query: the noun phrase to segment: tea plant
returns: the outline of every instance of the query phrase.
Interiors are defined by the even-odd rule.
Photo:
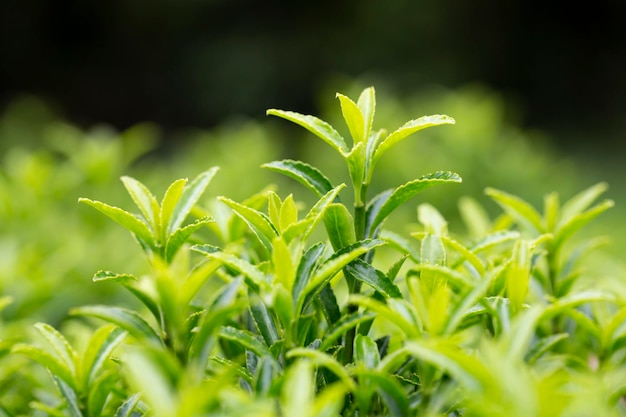
[[[334,185],[320,169],[303,161],[287,159],[263,164],[265,168],[292,178],[314,193],[317,201],[305,210],[292,193],[282,197],[272,186],[240,202],[222,195],[205,207],[200,200],[218,168],[210,168],[190,182],[183,179],[172,182],[160,202],[144,184],[126,175],[121,179],[138,210],[137,214],[93,199],[79,199],[129,230],[149,264],[149,273],[139,277],[127,272],[97,271],[93,281],[118,283],[138,299],[140,307],[89,305],[72,309],[72,320],[105,322],[78,349],[62,334],[47,324],[36,324],[45,344],[8,343],[4,354],[27,356],[48,370],[57,389],[32,402],[39,415],[70,416],[275,416],[298,415],[313,416],[530,416],[626,415],[623,397],[626,393],[624,300],[607,289],[587,287],[580,265],[584,253],[597,245],[594,240],[572,249],[569,240],[579,229],[613,205],[610,200],[592,205],[607,187],[602,184],[587,189],[561,206],[556,194],[547,195],[543,215],[528,203],[503,191],[488,188],[487,193],[505,212],[493,222],[477,203],[463,199],[461,210],[471,236],[451,235],[446,219],[434,206],[422,202],[416,211],[421,230],[407,237],[385,229],[385,223],[396,209],[434,185],[462,182],[458,174],[446,171],[427,174],[370,197],[377,164],[393,146],[421,129],[455,123],[449,116],[433,115],[409,121],[390,133],[374,128],[375,90],[367,87],[356,101],[337,93],[342,115],[352,139],[350,146],[332,125],[314,116],[273,109],[267,113],[300,125],[331,147],[345,162],[350,183]],[[3,414],[13,415],[6,405]]]

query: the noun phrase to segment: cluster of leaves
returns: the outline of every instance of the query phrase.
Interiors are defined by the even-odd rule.
[[[492,188],[486,194],[503,208],[503,215],[492,221],[477,202],[465,198],[460,206],[470,234],[466,239],[449,234],[446,218],[431,204],[419,204],[416,214],[422,228],[408,238],[385,229],[388,216],[419,193],[436,185],[459,183],[462,179],[453,172],[434,172],[369,197],[368,193],[378,161],[398,142],[423,129],[455,122],[449,116],[435,115],[412,120],[390,133],[372,128],[376,104],[374,88],[366,88],[356,101],[339,93],[337,97],[352,140],[352,146],[329,124],[313,116],[271,109],[268,114],[294,122],[324,141],[345,161],[351,183],[334,185],[320,169],[299,160],[282,160],[263,164],[266,169],[290,177],[312,192],[317,200],[305,213],[292,194],[283,197],[269,188],[241,202],[219,196],[208,208],[197,204],[217,172],[215,166],[190,181],[180,179],[170,185],[160,202],[146,186],[130,176],[121,179],[139,212],[135,214],[97,200],[79,199],[130,231],[147,259],[151,272],[140,276],[124,272],[99,271],[93,281],[115,283],[137,298],[138,306],[85,305],[70,312],[79,323],[102,324],[80,345],[45,323],[35,325],[43,343],[4,343],[1,353],[30,358],[48,370],[56,390],[39,392],[30,406],[40,415],[81,417],[100,416],[336,416],[530,416],[625,415],[626,302],[616,294],[600,288],[587,288],[581,280],[583,256],[600,243],[596,239],[571,249],[571,236],[613,204],[610,200],[595,203],[606,187],[603,183],[589,188],[561,205],[556,194],[547,195],[542,213],[520,198]],[[18,412],[0,402],[0,415],[15,416]],[[319,239],[315,231],[326,230]]]

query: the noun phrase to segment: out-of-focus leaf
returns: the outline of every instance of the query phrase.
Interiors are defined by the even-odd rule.
[[[136,312],[123,308],[97,305],[91,306],[84,306],[73,308],[70,312],[71,315],[79,315],[95,317],[117,325],[138,339],[160,346],[162,342],[157,332]]]
[[[110,325],[99,328],[91,337],[82,355],[80,368],[82,381],[81,383],[84,390],[92,384],[97,375],[101,372],[105,362],[110,356],[113,351],[123,340],[127,332],[118,327]]]
[[[508,193],[492,188],[486,188],[485,193],[494,200],[502,207],[504,211],[508,213],[519,222],[523,225],[536,233],[540,233],[544,231],[543,222],[539,213],[530,204],[518,197]]]
[[[127,399],[122,404],[116,411],[114,417],[133,417],[133,412],[139,401],[141,394],[137,392],[137,394],[132,395]]]

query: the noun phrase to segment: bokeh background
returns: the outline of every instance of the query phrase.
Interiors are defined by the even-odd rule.
[[[221,194],[241,201],[274,181],[283,196],[292,191],[306,203],[307,192],[257,167],[280,157],[300,158],[320,167],[336,183],[347,180],[342,164],[328,153],[329,149],[299,128],[265,117],[265,109],[274,107],[319,115],[347,134],[334,94],[338,90],[355,98],[363,87],[376,85],[378,104],[375,127],[393,129],[412,118],[441,112],[456,117],[457,126],[427,130],[381,159],[375,192],[437,170],[456,170],[464,179],[463,185],[430,191],[424,198],[438,207],[462,235],[457,203],[462,196],[477,198],[493,214],[499,209],[482,194],[487,185],[520,195],[540,208],[544,194],[557,190],[564,200],[599,181],[606,181],[617,206],[596,223],[596,232],[612,234],[614,243],[605,251],[618,259],[626,246],[623,208],[626,201],[623,160],[626,140],[626,1],[604,0],[585,5],[520,0],[457,2],[450,1],[368,0],[322,1],[176,0],[3,0],[0,11],[0,293],[14,299],[2,313],[7,322],[42,320],[54,323],[64,318],[70,306],[93,302],[108,302],[118,295],[105,285],[95,286],[89,279],[99,268],[139,274],[145,265],[128,234],[99,214],[75,203],[78,197],[94,198],[129,209],[133,206],[117,178],[129,174],[148,184],[159,198],[173,179],[193,176],[213,165],[222,166],[204,201]],[[396,216],[398,225],[415,222],[415,204]],[[614,275],[624,278],[623,268]]]
[[[211,127],[238,114],[260,118],[266,108],[278,106],[313,113],[320,88],[341,77],[358,78],[367,83],[382,80],[394,91],[403,96],[435,84],[453,89],[477,82],[502,93],[520,125],[549,132],[551,139],[568,152],[577,147],[611,156],[623,151],[626,126],[626,3],[621,0],[601,0],[584,6],[561,2],[479,0],[471,2],[450,1],[370,0],[320,1],[315,2],[228,0],[64,0],[6,0],[0,3],[0,105],[6,106],[25,92],[42,98],[70,120],[83,126],[106,121],[120,130],[148,119],[169,130],[188,126]]]

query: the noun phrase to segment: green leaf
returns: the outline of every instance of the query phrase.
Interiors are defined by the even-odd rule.
[[[362,91],[358,99],[357,104],[364,121],[364,129],[363,138],[368,139],[372,130],[375,113],[376,102],[375,95],[375,91],[374,87],[368,87]]]
[[[372,161],[372,168],[381,156],[390,148],[403,139],[412,134],[426,128],[446,124],[454,124],[455,120],[449,116],[443,115],[433,115],[429,116],[424,116],[410,121],[406,123],[398,129],[387,136],[376,148]]]
[[[286,372],[281,395],[282,415],[289,416],[303,416],[308,417],[315,395],[315,390],[313,378],[313,370],[309,361],[301,360],[293,364]]]
[[[326,244],[319,242],[308,249],[301,258],[296,272],[296,276],[292,292],[294,304],[298,300],[303,289],[307,286],[313,273],[322,261],[322,256],[326,248]]]
[[[251,351],[260,357],[266,356],[270,356],[270,352],[265,344],[254,334],[246,330],[237,329],[231,326],[225,326],[219,331],[220,338],[232,341]]]
[[[341,318],[341,314],[334,291],[330,285],[326,284],[321,290],[318,295],[317,300],[322,307],[322,311],[329,325],[333,325],[335,323]]]
[[[92,384],[96,377],[102,370],[105,362],[110,356],[113,351],[123,340],[127,332],[116,326],[103,326],[96,331],[90,339],[83,353],[80,367],[82,379],[81,385],[84,391]]]
[[[199,219],[192,223],[181,228],[176,229],[169,237],[166,242],[165,253],[165,258],[166,262],[171,263],[175,255],[185,242],[189,239],[191,235],[204,226],[215,221],[211,218],[205,217],[200,219]]]
[[[127,399],[124,402],[116,411],[114,417],[133,417],[133,411],[138,404],[141,395],[142,394],[138,393],[131,396]]]
[[[342,155],[348,152],[348,148],[344,140],[341,136],[331,125],[316,117],[309,115],[304,115],[294,112],[274,109],[270,109],[265,112],[269,115],[277,116],[290,121],[303,127],[321,139]]]
[[[327,208],[324,217],[324,222],[328,237],[334,249],[337,250],[350,245],[356,242],[356,237],[354,227],[354,221],[349,211],[346,206],[340,203],[332,203]]]
[[[87,388],[87,416],[101,416],[103,413],[105,405],[110,397],[112,392],[116,389],[116,385],[120,379],[119,370],[109,370],[99,375],[94,380]]]
[[[375,215],[369,230],[375,230],[385,219],[393,211],[401,205],[419,193],[435,185],[442,183],[459,183],[463,180],[457,174],[450,172],[438,172],[421,177],[420,179],[411,181],[393,190],[389,196],[380,207],[379,211]]]
[[[474,245],[470,250],[475,254],[509,242],[513,242],[517,241],[520,237],[520,233],[516,231],[500,231],[489,235],[485,237]]]
[[[274,285],[281,285],[290,292],[292,288],[295,280],[296,270],[288,245],[280,235],[273,240],[272,245],[273,249],[272,254],[272,263],[274,271],[274,277],[273,281]]]
[[[520,310],[528,292],[531,277],[530,275],[532,251],[534,247],[534,242],[527,240],[518,240],[515,244],[511,261],[506,269],[505,276],[507,294],[514,312]]]
[[[358,280],[367,284],[386,297],[398,298],[402,296],[401,292],[394,282],[390,279],[382,272],[376,269],[371,265],[360,259],[356,259],[345,266],[345,271]]]
[[[303,296],[308,294],[316,289],[319,289],[321,285],[327,282],[349,263],[360,256],[376,247],[384,245],[384,241],[376,239],[369,239],[360,241],[337,252],[328,259],[316,270],[300,296],[298,305],[304,301]]]
[[[13,346],[10,353],[17,354],[22,354],[28,357],[32,360],[38,363],[49,370],[51,374],[57,376],[71,386],[75,386],[74,376],[72,372],[61,359],[55,356],[43,349],[38,347],[21,343],[18,343]]]
[[[544,231],[542,219],[539,213],[530,204],[518,197],[493,188],[486,188],[485,193],[499,204],[505,212],[506,212],[522,225],[527,228],[536,233],[540,233]]]
[[[67,406],[71,417],[84,417],[80,410],[79,402],[75,391],[63,380],[57,376],[53,375],[53,379]]]
[[[614,294],[600,290],[586,290],[560,298],[552,304],[545,308],[543,312],[542,319],[546,320],[560,314],[569,309],[571,309],[584,304],[595,302],[615,302],[616,298]]]
[[[371,297],[364,296],[359,294],[353,294],[349,296],[348,302],[363,307],[376,313],[377,317],[384,319],[395,325],[404,333],[411,338],[420,336],[419,326],[416,317],[410,311],[414,306],[409,307],[408,302],[402,299],[398,299],[390,298],[386,300],[386,304]]]
[[[169,186],[165,193],[161,202],[160,213],[160,217],[163,228],[163,232],[170,233],[168,226],[169,226],[173,214],[185,188],[188,182],[186,178],[175,180],[170,186]],[[166,236],[162,236],[164,239]]]
[[[537,360],[551,349],[558,343],[563,340],[567,339],[571,336],[567,333],[557,333],[552,335],[545,337],[539,340],[530,350],[526,355],[526,360],[530,365],[534,364]]]
[[[98,305],[83,306],[71,309],[70,315],[81,315],[95,317],[117,325],[141,341],[145,340],[150,343],[160,346],[162,342],[157,332],[136,312],[124,308]]]
[[[354,340],[354,357],[356,366],[361,366],[365,369],[375,369],[378,365],[380,361],[380,357],[377,345],[370,337],[359,334],[357,334]]]
[[[367,136],[365,136],[365,123],[364,116],[358,106],[348,97],[337,92],[336,97],[339,99],[343,116],[347,126],[353,139],[353,144],[363,142]]]
[[[64,336],[50,325],[43,323],[36,323],[34,326],[46,340],[49,346],[53,349],[57,356],[63,363],[66,368],[75,376],[76,368],[77,354]]]
[[[561,209],[561,217],[559,227],[568,222],[575,216],[583,212],[588,207],[602,194],[608,189],[608,184],[603,182],[590,187],[574,196],[564,204]]]
[[[259,295],[252,291],[248,291],[248,295],[250,302],[250,312],[257,330],[264,340],[266,345],[270,346],[277,342],[279,338],[277,327],[273,317]]]
[[[359,370],[354,371],[360,378],[364,378],[372,383],[376,388],[387,408],[391,416],[396,417],[405,417],[411,415],[410,411],[409,397],[402,386],[394,376],[371,370]]]
[[[485,209],[474,199],[470,197],[462,197],[459,201],[459,209],[461,217],[472,239],[478,239],[488,234],[491,228],[491,223],[488,215]]]
[[[259,211],[224,197],[218,197],[218,200],[226,204],[243,220],[244,220],[254,234],[269,252],[271,252],[271,242],[279,233],[266,215]]]
[[[155,242],[152,233],[147,224],[132,214],[117,207],[111,206],[101,202],[79,197],[79,203],[84,203],[96,209],[110,218],[134,234],[140,241],[153,250],[156,250]]]
[[[209,183],[218,170],[218,167],[213,167],[208,170],[198,175],[190,184],[186,185],[174,209],[167,227],[167,234],[170,235],[181,226],[185,219],[193,208],[204,192]]]
[[[360,323],[374,319],[375,315],[371,313],[356,312],[351,314],[345,315],[338,321],[328,328],[324,335],[322,342],[319,348],[320,351],[325,351],[330,348],[335,341],[342,336],[349,330],[359,325]]]
[[[309,211],[303,220],[293,224],[283,232],[283,236],[287,242],[291,241],[298,236],[302,241],[306,240],[313,231],[317,225],[323,218],[327,209],[336,199],[339,193],[345,186],[345,184],[341,184],[334,188],[317,201],[313,207]]]
[[[92,279],[95,282],[100,282],[109,281],[116,282],[122,284],[126,284],[137,281],[137,277],[131,274],[119,273],[108,271],[102,270],[95,273]]]
[[[423,361],[427,362],[448,373],[462,385],[471,391],[478,392],[483,388],[483,381],[487,379],[488,371],[476,356],[466,354],[457,347],[448,345],[439,341],[418,340],[407,342],[401,350],[403,350]]]
[[[427,203],[423,203],[418,206],[418,220],[424,227],[425,232],[439,236],[443,236],[447,235],[448,229],[447,221],[435,207]]]
[[[330,191],[333,187],[329,180],[316,168],[310,165],[300,161],[290,160],[281,160],[263,164],[262,167],[267,168],[273,171],[278,172],[294,179],[299,182],[312,191],[320,198]]]
[[[350,391],[354,391],[356,388],[355,384],[347,370],[347,369],[331,356],[320,351],[307,348],[292,348],[286,355],[288,358],[299,357],[310,359],[315,365],[324,367],[336,375],[348,389]]]
[[[251,280],[253,284],[259,288],[267,288],[269,284],[266,275],[256,266],[247,261],[229,253],[218,251],[214,251],[214,247],[209,245],[194,245],[191,249],[208,257],[211,259],[219,260],[222,264],[234,269]]]
[[[592,220],[605,211],[614,206],[614,202],[611,200],[605,200],[605,201],[582,213],[571,216],[567,222],[560,223],[555,234],[555,239],[554,244],[558,249],[566,240]]]
[[[125,187],[133,200],[151,226],[155,234],[160,226],[159,211],[159,205],[156,199],[146,186],[132,177],[124,176],[121,179]]]
[[[431,265],[439,265],[441,266],[446,265],[446,252],[442,240],[439,236],[432,234],[427,234],[421,241],[420,251],[421,263]]]

